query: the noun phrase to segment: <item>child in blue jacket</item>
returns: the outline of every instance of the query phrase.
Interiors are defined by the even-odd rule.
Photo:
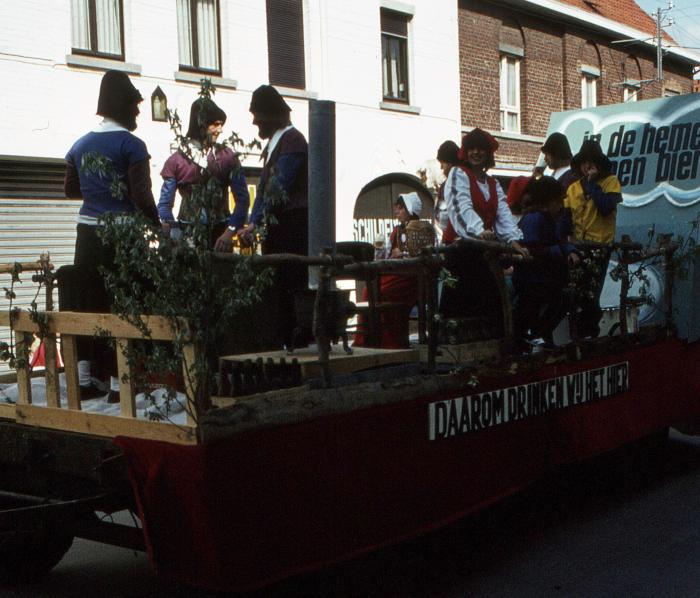
[[[521,244],[529,250],[532,259],[514,264],[513,282],[516,293],[514,309],[514,322],[516,339],[523,348],[527,346],[527,339],[542,338],[551,345],[553,331],[563,316],[564,310],[563,292],[568,280],[568,265],[575,265],[579,259],[572,246],[562,236],[558,218],[564,201],[561,186],[554,178],[545,176],[538,179],[531,179],[526,188],[523,215],[518,223],[523,235]]]

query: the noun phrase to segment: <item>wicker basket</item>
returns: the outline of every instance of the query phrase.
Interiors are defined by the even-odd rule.
[[[405,226],[406,244],[406,249],[410,256],[414,257],[420,254],[421,248],[434,246],[436,236],[433,226],[428,222],[420,220],[412,220]]]

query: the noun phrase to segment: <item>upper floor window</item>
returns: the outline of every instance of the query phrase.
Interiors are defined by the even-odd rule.
[[[623,87],[623,102],[634,102],[638,101],[638,97],[640,89],[640,85],[635,83],[630,82],[626,82]]]
[[[381,8],[382,75],[383,87],[383,98],[390,101],[409,102],[408,55],[408,23],[410,19],[410,15]]]
[[[600,69],[594,66],[589,66],[585,64],[581,66],[581,108],[591,108],[597,106],[597,84],[600,77]]]
[[[269,80],[269,84],[298,89],[305,89],[306,85],[305,76],[305,59],[303,13],[303,0],[266,0]]]
[[[521,60],[519,57],[503,54],[500,60],[500,125],[502,131],[515,132],[520,132],[520,66]]]
[[[124,58],[123,47],[123,12],[121,0],[71,0],[72,28],[72,46],[74,52],[122,59]]]
[[[181,69],[220,72],[219,35],[219,25],[218,4],[217,0],[177,0],[178,45],[179,49],[179,63]]]

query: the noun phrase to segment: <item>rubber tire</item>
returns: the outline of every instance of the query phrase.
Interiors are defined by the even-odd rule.
[[[25,580],[47,575],[61,560],[72,545],[74,536],[62,526],[45,524],[37,529],[29,530],[0,530],[0,582],[9,582]]]

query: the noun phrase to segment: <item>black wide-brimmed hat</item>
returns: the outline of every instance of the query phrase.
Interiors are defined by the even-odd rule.
[[[249,111],[253,113],[262,113],[271,115],[284,114],[288,114],[292,110],[277,90],[270,85],[261,85],[253,92],[251,101]]]
[[[525,188],[524,193],[525,199],[522,206],[523,210],[534,210],[543,209],[553,202],[561,203],[565,195],[565,193],[560,183],[552,177],[548,176],[543,176],[539,178],[531,177]]]
[[[612,164],[608,157],[604,154],[600,145],[597,141],[588,139],[583,142],[579,151],[571,160],[571,168],[576,174],[581,175],[580,169],[582,162],[592,162],[604,173],[610,173],[612,168]]]
[[[101,116],[111,118],[119,122],[123,121],[125,116],[130,114],[132,105],[143,100],[141,94],[134,86],[126,73],[120,71],[110,70],[104,74],[101,81],[97,109],[96,113]]]
[[[447,140],[440,145],[437,151],[437,159],[440,161],[445,162],[449,164],[455,164],[458,162],[458,158],[459,146],[455,142],[451,140]]]
[[[189,126],[186,137],[203,142],[207,135],[207,127],[211,124],[218,121],[226,122],[226,114],[214,101],[209,98],[199,98],[192,103],[190,114]]]
[[[567,160],[572,159],[572,152],[567,138],[561,133],[556,132],[549,135],[541,149],[542,153],[549,153],[560,159]]]

